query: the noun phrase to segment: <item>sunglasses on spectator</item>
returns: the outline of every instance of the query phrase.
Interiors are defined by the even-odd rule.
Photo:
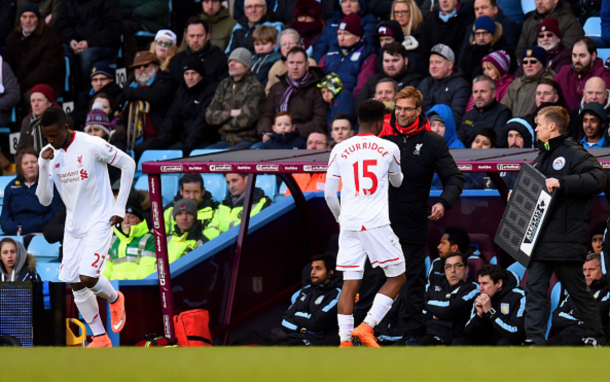
[[[523,65],[536,65],[539,61],[535,59],[531,59],[533,60],[523,60]]]
[[[548,33],[540,33],[538,36],[538,38],[550,38],[554,37],[554,33],[550,32],[546,32]]]
[[[174,43],[168,42],[164,42],[160,40],[157,40],[156,43],[158,46],[165,46],[166,48],[170,48],[173,44]]]
[[[403,10],[401,11],[394,11],[394,14],[400,16],[405,15],[410,13],[410,10]]]

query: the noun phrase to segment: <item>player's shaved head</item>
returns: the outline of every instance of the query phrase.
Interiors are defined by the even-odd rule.
[[[41,121],[40,123],[41,127],[46,127],[54,125],[62,128],[67,127],[67,116],[63,109],[55,107],[48,107],[43,113],[41,117]]]

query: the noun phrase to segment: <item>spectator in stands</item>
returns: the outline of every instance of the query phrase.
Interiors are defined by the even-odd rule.
[[[481,128],[477,133],[475,137],[470,146],[473,149],[484,149],[497,148],[496,144],[497,136],[496,132],[490,128]]]
[[[516,59],[512,50],[504,37],[501,24],[493,21],[489,16],[481,16],[475,22],[472,27],[472,32],[468,32],[470,44],[463,50],[463,54],[460,57],[459,66],[465,74],[466,79],[470,80],[483,73],[482,63],[482,59],[489,54],[501,50],[509,55],[511,64],[509,68],[510,73],[514,72],[517,68]]]
[[[119,50],[122,27],[122,14],[120,0],[62,0],[57,16],[55,27],[64,45],[65,54],[69,57],[76,89],[82,91],[92,67],[96,62],[101,61],[113,62]],[[85,77],[85,81],[80,80]]]
[[[236,48],[229,57],[229,77],[222,80],[218,86],[211,104],[206,111],[206,120],[212,127],[218,128],[221,141],[207,147],[220,149],[231,148],[250,148],[257,140],[256,122],[264,101],[264,88],[251,71],[252,63],[252,54],[246,48]]]
[[[375,93],[373,99],[390,105],[394,106],[395,102],[395,97],[399,90],[397,83],[393,80],[388,78],[383,78],[378,81],[375,89]]]
[[[477,283],[467,281],[468,270],[467,257],[457,252],[452,252],[442,262],[446,279],[439,283],[431,284],[426,293],[425,301],[426,321],[426,333],[420,341],[422,345],[450,345],[454,343],[462,343],[465,336],[464,327],[469,318],[470,309],[479,292]]]
[[[610,140],[608,136],[608,126],[606,113],[602,105],[596,102],[585,104],[578,118],[580,143],[586,148],[601,148],[610,146]]]
[[[424,78],[417,69],[414,64],[410,63],[409,59],[407,56],[408,53],[404,46],[397,42],[391,42],[383,46],[382,51],[383,60],[382,63],[382,72],[373,74],[367,81],[361,90],[356,101],[356,107],[363,101],[374,97],[377,84],[381,78],[388,78],[393,80],[397,83],[399,90],[407,86],[417,87]]]
[[[335,260],[333,255],[317,255],[312,258],[310,277],[311,283],[293,294],[291,300],[291,305],[282,317],[282,329],[285,333],[286,337],[271,342],[265,345],[289,345],[293,346],[304,345],[316,345],[319,341],[335,336],[338,328],[337,319],[337,302],[341,292],[340,281],[334,274]]]
[[[253,34],[254,48],[255,53],[253,59],[252,72],[262,85],[266,86],[268,79],[270,69],[275,63],[281,59],[281,53],[276,50],[277,44],[277,30],[270,26],[262,25],[255,29]]]
[[[282,56],[280,60],[275,63],[271,68],[268,75],[268,80],[265,89],[266,95],[268,95],[272,86],[279,82],[281,77],[282,76],[287,73],[286,60],[286,56],[291,49],[298,46],[302,46],[300,34],[295,30],[290,28],[283,31],[279,36],[280,52]],[[309,66],[313,67],[317,66],[317,62],[310,57],[309,56],[308,61]]]
[[[375,68],[375,72],[378,73],[382,71],[383,67],[383,47],[391,43],[395,42],[402,45],[405,38],[402,29],[397,21],[391,20],[383,20],[377,26],[377,32],[372,35],[378,43],[378,49],[376,44],[376,51],[377,55]],[[418,54],[411,52],[410,54],[419,58]],[[417,40],[413,40],[417,46]]]
[[[211,193],[207,191],[204,185],[204,180],[200,174],[187,173],[182,176],[179,181],[179,192],[173,201],[164,207],[164,214],[165,228],[168,235],[173,233],[175,229],[175,220],[172,212],[176,202],[182,199],[189,199],[195,201],[197,212],[197,220],[201,221],[204,228],[209,224],[217,208],[219,203],[213,200]]]
[[[37,152],[49,143],[39,127],[41,114],[50,106],[60,107],[56,102],[55,92],[47,85],[44,84],[34,85],[30,93],[31,109],[28,116],[24,117],[22,121],[20,133],[19,143],[17,147],[17,152],[27,147],[31,147]]]
[[[126,143],[126,133],[124,127],[119,125],[112,125],[109,120],[107,114],[103,109],[103,105],[94,103],[92,106],[92,110],[87,114],[87,118],[84,129],[84,132],[90,135],[99,137],[110,143],[120,150],[126,152],[127,148]],[[108,165],[108,172],[111,185],[115,182],[120,179],[121,171],[113,166]]]
[[[38,9],[39,9],[40,15],[39,19],[45,22],[45,24],[55,29],[55,22],[57,15],[61,2],[52,0],[50,1],[39,1],[37,2],[29,0],[17,0],[16,2],[17,8],[16,6],[17,11],[27,4],[32,3],[36,4]],[[20,15],[21,14],[17,13],[16,18],[14,25],[19,24]]]
[[[202,59],[204,63],[206,75],[216,83],[228,76],[227,57],[219,48],[210,42],[210,28],[206,21],[202,20],[194,16],[187,20],[184,32],[184,40],[187,46],[186,50],[174,56],[170,62],[169,67],[169,71],[180,83],[184,82],[183,73],[182,69],[189,55],[195,55]]]
[[[579,107],[581,101],[583,96],[583,86],[586,81],[593,76],[602,78],[606,83],[610,83],[610,69],[604,67],[604,63],[597,56],[597,49],[595,44],[589,37],[584,37],[576,40],[572,49],[572,66],[564,66],[554,79],[559,85],[563,92],[564,100],[567,110],[571,111]]]
[[[218,134],[215,127],[209,125],[206,121],[206,112],[214,96],[216,90],[212,80],[206,76],[204,63],[198,56],[192,55],[185,60],[183,68],[184,84],[180,86],[163,122],[162,126],[156,139],[159,147],[166,147],[173,150],[182,150],[185,156],[189,155],[191,151],[202,145],[206,146],[218,141]]]
[[[365,41],[372,42],[372,34],[376,32],[377,18],[367,11],[366,0],[340,0],[341,11],[334,13],[332,17],[326,20],[326,26],[321,36],[315,46],[313,51],[312,58],[319,63],[323,56],[329,52],[333,43],[337,41],[338,31],[343,19],[350,14],[354,14],[360,17],[360,25],[363,32],[359,36],[364,38]]]
[[[504,138],[507,143],[508,148],[512,149],[529,148],[534,148],[533,143],[534,131],[529,128],[523,124],[512,122],[514,123],[509,123],[505,129],[506,133],[506,137]]]
[[[347,114],[339,113],[334,116],[331,125],[331,136],[333,140],[334,144],[340,143],[344,140],[352,137],[355,133],[352,121],[352,117]]]
[[[159,70],[160,63],[154,55],[147,51],[137,52],[134,63],[129,69],[135,69],[134,81],[130,84],[125,86],[117,101],[122,114],[121,120],[126,129],[128,136],[128,142],[136,142],[135,149],[135,155],[137,160],[146,149],[157,149],[162,147],[156,139],[160,132],[169,107],[178,87],[178,83],[170,73]],[[133,148],[133,144],[127,149]]]
[[[5,127],[8,120],[8,116],[11,112],[11,109],[19,104],[20,96],[20,87],[17,78],[11,69],[9,63],[3,60],[1,55],[0,57],[0,68],[2,75],[0,78],[0,124]]]
[[[494,80],[496,87],[496,100],[501,101],[505,95],[510,84],[514,79],[513,75],[509,74],[509,70],[511,65],[511,58],[505,51],[496,51],[485,56],[481,61],[481,65],[484,75]],[[474,106],[474,101],[471,95],[465,112],[472,110]]]
[[[115,105],[113,97],[105,93],[100,93],[93,98],[90,102],[90,110],[92,109],[94,104],[99,103],[104,111],[107,115],[111,125],[117,125],[117,120],[115,116]]]
[[[11,67],[19,83],[23,100],[22,104],[24,113],[29,111],[30,103],[29,97],[31,88],[37,84],[47,84],[57,93],[63,90],[65,75],[64,49],[61,40],[54,29],[45,24],[36,3],[30,3],[22,5],[19,16],[19,23],[7,39],[4,57]]]
[[[238,173],[229,173],[224,176],[229,189],[229,193],[223,202],[218,207],[211,221],[204,232],[205,236],[211,239],[241,223],[246,190],[248,186],[248,174]],[[263,209],[271,205],[272,201],[265,195],[262,189],[258,188],[254,188],[250,217],[256,215]]]
[[[439,2],[439,11],[430,14],[426,16],[423,26],[418,50],[422,56],[426,56],[437,44],[441,44],[450,48],[454,54],[453,63],[457,60],[461,51],[465,34],[470,31],[465,28],[476,20],[469,9],[461,4],[458,0],[449,0],[447,1]]]
[[[523,73],[512,81],[501,103],[509,108],[515,117],[522,117],[532,112],[535,107],[535,94],[538,82],[543,78],[551,79],[556,75],[550,68],[546,67],[546,52],[543,48],[536,46],[531,46],[524,51],[522,57]]]
[[[109,95],[115,100],[117,100],[123,89],[114,81],[115,72],[106,61],[95,62],[91,70],[90,79],[91,88],[88,90],[81,93],[80,94],[73,111],[71,115],[75,126],[80,129],[84,125],[86,116],[89,110],[90,101],[99,94],[104,93]]]
[[[610,97],[608,97],[609,91],[607,90],[605,81],[599,77],[590,77],[585,83],[583,91],[583,96],[578,108],[573,109],[570,113],[570,123],[568,129],[568,134],[574,138],[579,138],[579,132],[578,125],[579,117],[584,107],[588,103],[595,102],[601,104],[604,108],[606,115],[610,115]]]
[[[320,60],[319,65],[324,68],[326,74],[335,73],[342,79],[345,89],[353,93],[356,98],[367,80],[375,71],[375,66],[376,56],[374,47],[362,38],[363,31],[360,25],[360,18],[356,13],[351,13],[342,19],[337,32],[337,40],[332,42],[326,55]]]
[[[273,12],[268,10],[266,0],[244,0],[245,15],[237,19],[237,23],[233,28],[231,39],[225,51],[227,55],[239,47],[245,48],[254,54],[254,50],[253,33],[255,29],[262,25],[270,26],[275,28],[279,34],[283,31],[284,25],[278,20]]]
[[[497,265],[487,264],[480,268],[476,274],[478,281],[480,293],[474,302],[470,319],[464,328],[468,339],[466,343],[475,345],[500,346],[520,345],[525,338],[524,320],[525,300],[525,293],[517,285],[514,278],[508,278],[506,271]]]
[[[451,107],[456,121],[461,121],[471,92],[471,87],[468,82],[464,79],[462,70],[454,66],[456,58],[452,49],[447,46],[442,44],[438,44],[433,47],[430,57],[430,64],[429,68],[430,76],[423,79],[417,88],[424,96],[422,108],[425,113],[433,106],[437,104],[445,104]]]
[[[203,234],[203,229],[202,222],[197,219],[197,207],[195,201],[190,199],[182,199],[175,202],[172,215],[176,223],[174,233],[170,236],[167,247],[168,255],[168,261],[171,263],[210,240]]]
[[[176,55],[177,51],[177,38],[176,34],[172,31],[167,29],[157,31],[154,42],[150,46],[149,51],[154,54],[158,61],[161,63],[160,68],[163,71],[169,71],[169,64],[172,58]]]
[[[470,239],[467,231],[463,228],[453,226],[455,227],[447,227],[444,232],[437,247],[439,257],[435,259],[431,262],[427,277],[428,286],[442,284],[446,277],[443,267],[444,260],[449,257],[450,254],[457,253],[462,255],[467,259],[471,257],[479,257],[480,253],[475,246],[470,245]]]
[[[309,67],[307,53],[301,47],[294,47],[287,55],[287,62],[288,73],[281,77],[281,81],[273,85],[265,102],[258,122],[257,129],[259,136],[271,130],[273,116],[279,111],[287,111],[292,114],[294,123],[301,137],[305,138],[313,131],[327,131],[326,122],[328,107],[316,85],[323,77],[322,69]]]
[[[306,149],[306,142],[298,133],[292,121],[292,115],[287,112],[278,112],[274,118],[274,123],[272,126],[273,133],[265,135],[270,138],[264,142],[261,149]]]
[[[546,345],[582,346],[586,345],[593,346],[600,345],[599,340],[590,338],[588,330],[584,327],[583,318],[575,302],[569,294],[553,313],[552,323],[553,333]],[[602,319],[602,326],[605,333],[608,328],[608,322],[610,303],[610,295],[608,285],[603,273],[601,257],[599,253],[589,253],[582,268],[588,289],[594,298]]]
[[[168,6],[167,0],[121,0],[123,30],[123,38],[125,49],[125,66],[131,66],[133,62],[133,58],[138,51],[138,46],[135,34],[140,31],[147,31],[152,33],[156,33],[161,30],[169,27],[171,15]]]
[[[0,281],[4,282],[15,281],[21,282],[26,281],[37,282],[42,281],[36,270],[36,260],[34,256],[27,254],[25,247],[22,243],[10,237],[7,237],[0,240]]]
[[[473,80],[472,95],[474,101],[475,107],[464,115],[458,134],[459,138],[466,146],[470,146],[476,135],[479,130],[484,127],[491,128],[498,134],[503,130],[507,122],[512,117],[510,109],[500,103],[496,100],[496,88],[495,81],[484,75],[480,75]]]
[[[458,149],[465,148],[465,146],[456,133],[456,126],[453,114],[448,105],[440,104],[431,108],[426,114],[426,116],[430,122],[431,130],[444,138],[449,149]],[[433,181],[433,185],[438,182]]]
[[[562,35],[558,25],[557,20],[553,17],[544,19],[537,29],[538,40],[538,46],[542,47],[547,53],[547,66],[557,74],[563,66],[569,65],[572,63],[571,52],[562,42]]]
[[[142,279],[155,272],[156,258],[154,237],[150,231],[147,223],[137,201],[131,200],[132,203],[128,202],[125,212],[125,219],[114,227],[114,233],[109,251],[106,257],[105,269],[103,275],[110,280],[137,280]]]
[[[210,42],[222,51],[226,49],[229,43],[232,33],[233,28],[237,24],[236,20],[232,18],[228,8],[223,5],[221,0],[203,0],[202,3],[203,13],[200,14],[201,19],[207,22],[211,29],[210,38]]]
[[[404,40],[403,44],[407,50],[413,50],[418,48],[420,36],[424,20],[421,12],[416,2],[412,0],[394,0],[392,4],[391,19],[397,21],[401,26],[404,36]]]
[[[321,17],[321,3],[315,0],[297,0],[294,11],[294,21],[288,24],[287,27],[296,30],[302,37],[302,44],[306,50],[316,45],[323,32],[325,25]]]
[[[571,49],[575,41],[585,35],[582,26],[571,12],[569,3],[559,0],[541,0],[536,2],[536,10],[530,14],[523,23],[519,42],[515,53],[518,57],[523,55],[524,51],[536,43],[537,35],[536,31],[544,19],[552,17],[556,19],[562,35],[562,41],[567,48]]]
[[[509,17],[506,16],[503,10],[499,8],[496,0],[474,0],[474,12],[477,19],[487,15],[489,17],[494,21],[500,24],[502,28],[502,35],[506,40],[511,52],[514,52],[517,46],[521,30],[520,25],[515,21]],[[466,48],[469,44],[469,35],[468,31],[472,30],[473,23],[467,27],[466,37],[462,46],[462,50]]]
[[[44,224],[50,221],[58,211],[62,203],[60,198],[54,199],[52,204],[48,207],[42,206],[36,195],[36,191],[38,184],[39,169],[38,164],[38,153],[32,148],[26,148],[18,152],[16,163],[17,169],[17,176],[5,188],[3,206],[0,216],[0,225],[4,233],[8,235],[26,235],[42,232]]]
[[[306,143],[307,147],[305,148],[308,150],[325,150],[330,148],[330,141],[328,136],[325,133],[313,132],[308,136]]]
[[[342,81],[336,73],[329,73],[318,83],[317,87],[321,89],[323,100],[330,106],[327,115],[327,126],[330,131],[331,129],[331,124],[334,117],[338,114],[348,114],[350,117],[355,118],[354,103],[354,98],[352,93],[344,89]]]
[[[601,254],[602,248],[603,239],[606,228],[606,222],[602,221],[593,228],[591,234],[591,247],[593,252],[596,253]]]

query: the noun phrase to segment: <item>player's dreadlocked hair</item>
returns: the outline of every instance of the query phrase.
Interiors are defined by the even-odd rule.
[[[358,110],[359,116],[360,121],[364,123],[373,123],[384,120],[385,106],[382,102],[374,100],[366,100],[361,103]]]
[[[55,125],[61,128],[67,125],[67,116],[62,108],[53,107],[49,107],[42,113],[40,125],[42,127],[47,127]]]

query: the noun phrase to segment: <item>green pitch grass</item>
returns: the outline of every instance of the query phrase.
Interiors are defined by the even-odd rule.
[[[457,381],[480,382],[510,381],[514,382],[605,381],[610,380],[610,348],[443,348],[387,348],[379,349],[357,348],[349,349],[327,348],[273,348],[251,347],[177,348],[141,348],[124,347],[112,349],[53,348],[16,349],[0,347],[1,381],[79,381],[131,382],[164,380],[169,381],[315,381],[325,382],[346,381],[434,381],[453,382]]]

